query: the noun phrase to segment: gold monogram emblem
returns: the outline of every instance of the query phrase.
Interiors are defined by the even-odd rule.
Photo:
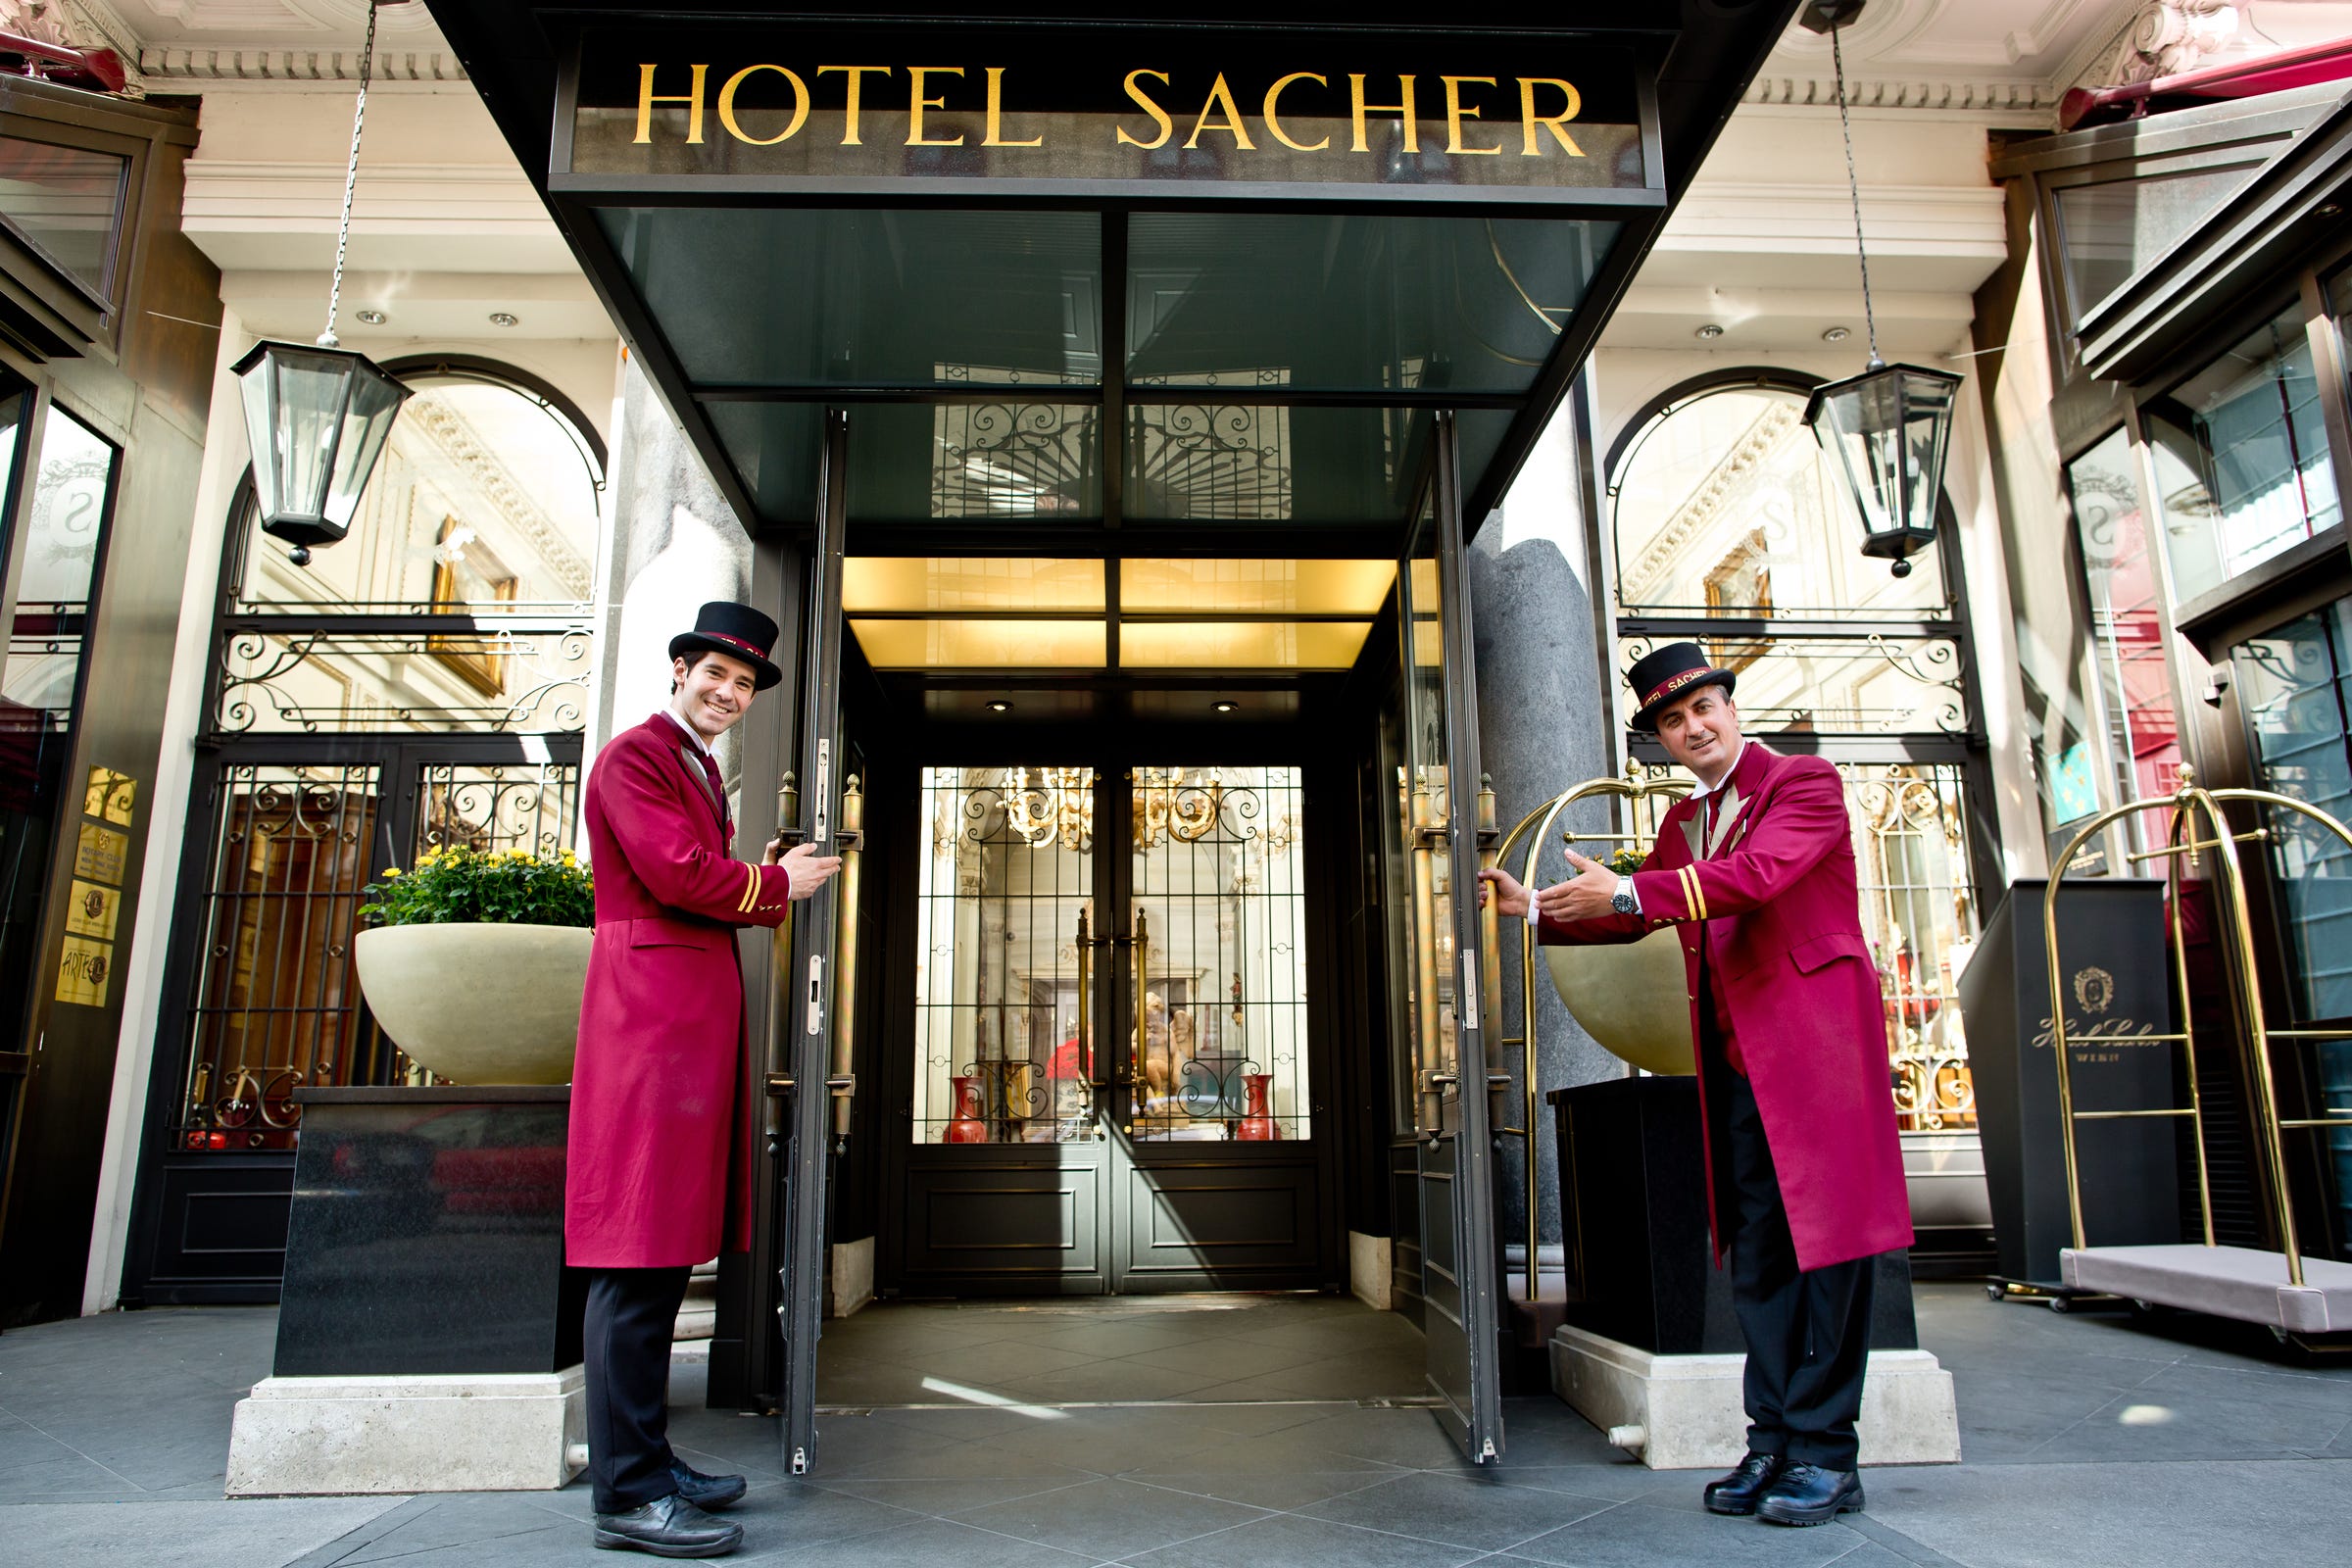
[[[2078,970],[2073,977],[2072,986],[2074,998],[2079,1007],[2085,1012],[2095,1014],[2105,1013],[2113,1003],[2115,992],[2115,979],[2109,971],[2094,965]]]

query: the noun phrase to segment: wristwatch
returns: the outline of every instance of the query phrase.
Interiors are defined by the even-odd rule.
[[[1639,906],[1631,877],[1621,875],[1617,881],[1616,888],[1611,900],[1611,909],[1619,915],[1633,915],[1639,913]]]

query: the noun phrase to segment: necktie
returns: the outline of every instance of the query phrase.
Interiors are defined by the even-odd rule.
[[[720,819],[724,836],[732,840],[732,825],[728,815],[724,790],[713,760],[699,749],[689,747],[688,751],[704,783],[710,792],[715,808]]]

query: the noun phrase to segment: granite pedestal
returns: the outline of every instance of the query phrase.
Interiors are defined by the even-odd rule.
[[[226,1491],[233,1496],[561,1488],[577,1472],[575,1447],[585,1443],[581,1348],[583,1281],[564,1265],[563,1207],[569,1089],[559,1087],[306,1089],[273,1370],[235,1410]]]
[[[1711,1260],[1697,1082],[1690,1077],[1642,1077],[1550,1092],[1560,1156],[1568,1300],[1564,1323],[1549,1343],[1553,1391],[1651,1468],[1731,1465],[1744,1452],[1743,1347],[1732,1302],[1729,1276]],[[1893,1251],[1879,1256],[1861,1435],[1867,1463],[1955,1462],[1960,1456],[1950,1375],[1918,1347],[1908,1255]]]

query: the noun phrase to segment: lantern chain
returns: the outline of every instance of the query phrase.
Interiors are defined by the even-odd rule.
[[[1876,369],[1884,365],[1877,342],[1868,272],[1867,251],[1864,239],[1858,186],[1843,74],[1840,39],[1841,26],[1834,24],[1829,29],[1832,41],[1836,91],[1855,226],[1869,352],[1869,368]]]
[[[318,346],[330,349],[340,347],[335,325],[346,256],[368,93],[371,73],[372,53],[376,27],[378,0],[369,0],[353,131],[342,203],[326,327],[317,340]]]

